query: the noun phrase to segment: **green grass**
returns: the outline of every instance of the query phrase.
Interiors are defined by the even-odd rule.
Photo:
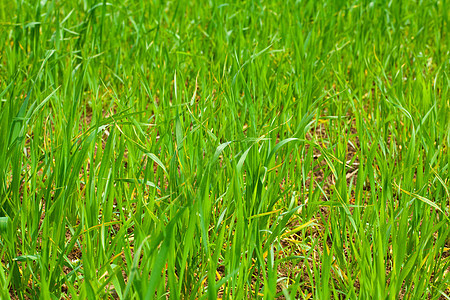
[[[97,299],[101,298],[144,299],[168,298],[173,299],[450,299],[450,151],[450,59],[449,50],[450,8],[448,1],[143,1],[53,1],[2,1],[0,7],[0,299]]]

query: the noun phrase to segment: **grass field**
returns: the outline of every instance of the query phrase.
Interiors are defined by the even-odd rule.
[[[329,299],[450,299],[450,48],[450,5],[449,1],[311,1],[109,1],[18,1],[0,2],[0,299]]]

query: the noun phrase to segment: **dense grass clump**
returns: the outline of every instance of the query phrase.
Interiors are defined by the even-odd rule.
[[[449,1],[214,1],[102,1],[98,0],[54,1],[0,1],[0,299],[98,299],[102,298],[143,299],[169,298],[174,299],[450,299],[450,263],[450,108]]]

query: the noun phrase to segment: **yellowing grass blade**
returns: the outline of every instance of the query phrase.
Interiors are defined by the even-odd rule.
[[[296,233],[305,228],[311,226],[316,225],[316,223],[313,223],[317,220],[313,219],[304,224],[300,225],[293,229],[289,231],[284,233],[282,236],[282,238],[284,238]]]

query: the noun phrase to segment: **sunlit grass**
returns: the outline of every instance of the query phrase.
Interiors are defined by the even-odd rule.
[[[0,299],[78,299],[118,298],[123,299],[259,299],[450,299],[449,151],[450,137],[450,93],[448,33],[450,10],[446,1],[174,1],[78,1],[19,1],[0,5]]]

